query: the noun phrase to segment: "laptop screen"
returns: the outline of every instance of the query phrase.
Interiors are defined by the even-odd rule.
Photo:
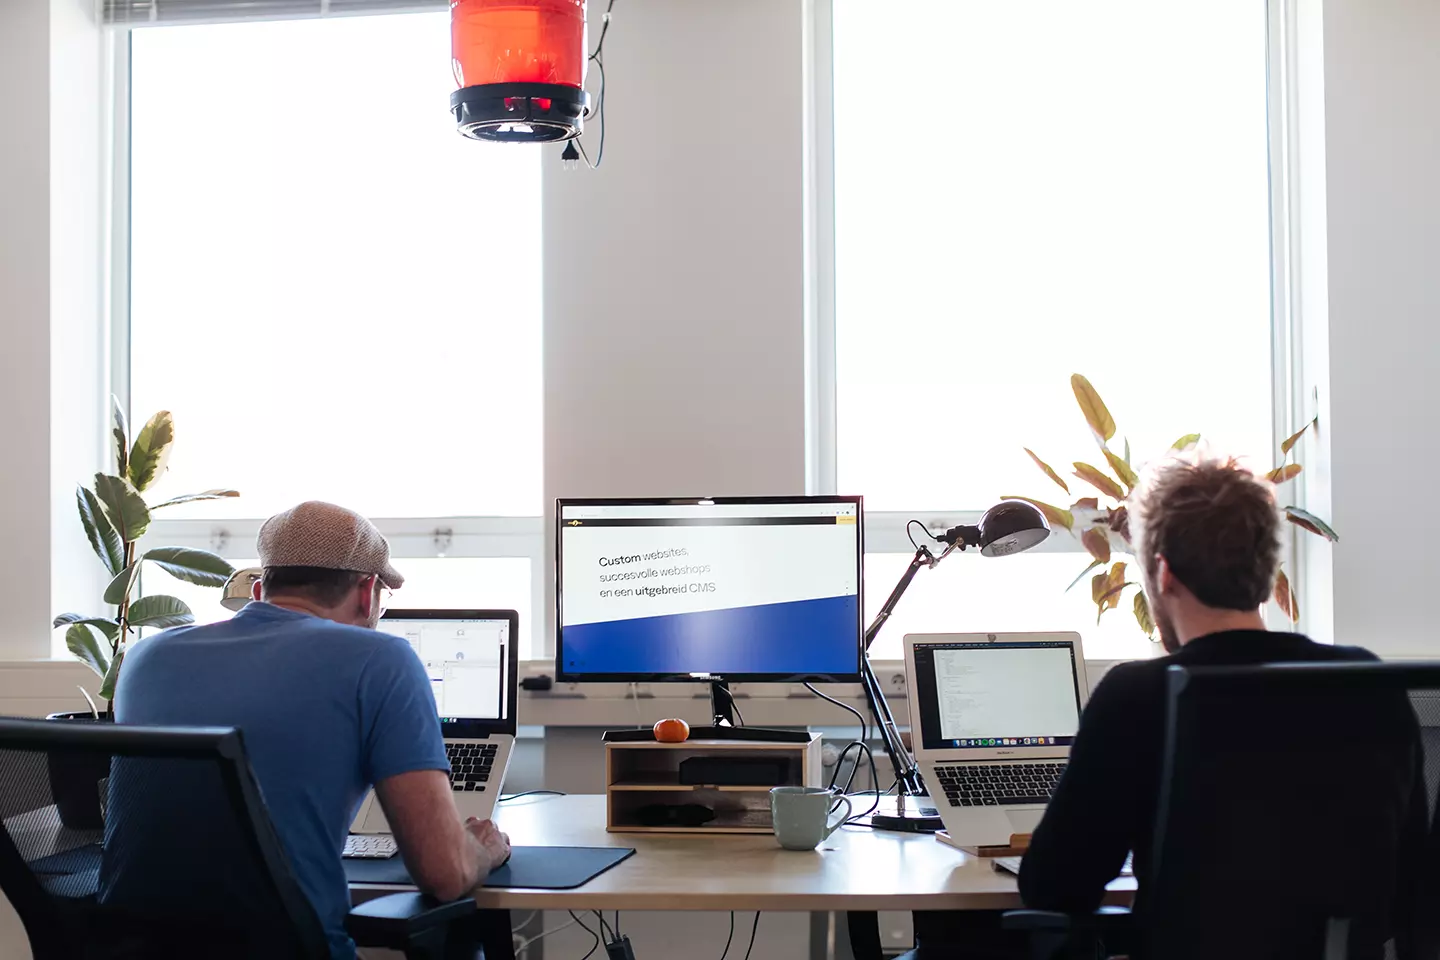
[[[438,714],[443,724],[457,724],[469,721],[494,721],[506,719],[511,708],[511,671],[512,624],[509,618],[442,618],[412,615],[392,610],[378,625],[378,629],[404,638],[420,658],[430,679]]]
[[[1061,641],[1003,642],[917,643],[913,649],[923,748],[930,750],[997,747],[1046,748],[1071,744],[1078,728],[1081,702],[1074,644]]]

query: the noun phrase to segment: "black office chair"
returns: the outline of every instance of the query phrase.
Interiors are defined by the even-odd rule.
[[[297,883],[267,813],[237,729],[150,728],[97,723],[0,719],[0,887],[22,920],[35,960],[213,957],[228,960],[328,960],[332,953],[316,913]],[[413,960],[440,960],[474,953],[453,931],[476,911],[473,899],[440,904],[412,893],[379,897],[352,910],[346,923],[358,944],[402,950]]]
[[[1029,910],[1007,913],[1006,927],[1030,932],[1035,956],[1106,957],[1112,951],[1162,958],[1379,958],[1393,935],[1401,957],[1417,955],[1424,918],[1395,904],[1417,894],[1429,819],[1425,766],[1431,766],[1430,797],[1440,769],[1421,752],[1440,746],[1440,731],[1429,729],[1422,744],[1409,696],[1440,688],[1440,664],[1350,663],[1346,662],[1190,669],[1170,667],[1166,746],[1152,864],[1133,916],[1114,909],[1083,917]]]

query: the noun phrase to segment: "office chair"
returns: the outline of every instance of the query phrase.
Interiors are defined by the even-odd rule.
[[[1440,665],[1336,662],[1190,669],[1170,666],[1165,750],[1153,858],[1132,915],[1112,909],[1084,917],[1030,910],[1006,913],[1006,927],[1030,932],[1034,957],[1106,957],[1106,944],[1127,943],[1126,952],[1163,958],[1379,958],[1393,935],[1400,957],[1417,955],[1424,919],[1395,904],[1419,894],[1431,799],[1440,770],[1432,753],[1440,744],[1440,729],[1429,723],[1422,744],[1409,694],[1420,703],[1440,685]]]
[[[238,730],[231,728],[157,728],[98,723],[0,719],[0,887],[22,920],[35,960],[213,957],[228,959],[328,960],[331,954],[320,920],[298,884],[268,816]],[[476,913],[473,899],[441,904],[414,893],[380,897],[353,909],[346,923],[358,944],[403,950],[409,960],[445,960],[474,952],[448,933]]]

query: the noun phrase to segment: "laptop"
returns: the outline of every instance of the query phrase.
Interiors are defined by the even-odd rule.
[[[1080,635],[1070,633],[914,634],[904,637],[912,736],[918,765],[952,843],[960,847],[1006,845],[1013,834],[1029,834],[1038,825],[1052,791],[1063,772],[1089,690]]]
[[[499,796],[515,742],[518,683],[518,614],[512,610],[409,610],[388,610],[377,629],[405,638],[424,664],[430,680],[452,773],[451,784],[461,817],[491,818]],[[366,797],[352,825],[352,834],[387,834],[391,831],[373,789]]]

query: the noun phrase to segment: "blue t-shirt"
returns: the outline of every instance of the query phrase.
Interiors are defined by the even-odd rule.
[[[227,621],[209,625],[175,628],[135,644],[125,659],[115,695],[116,720],[121,723],[196,726],[239,727],[269,813],[299,883],[320,916],[335,958],[354,958],[356,948],[343,929],[350,902],[341,856],[345,837],[369,786],[406,771],[449,770],[434,697],[423,664],[403,638],[254,602]]]

